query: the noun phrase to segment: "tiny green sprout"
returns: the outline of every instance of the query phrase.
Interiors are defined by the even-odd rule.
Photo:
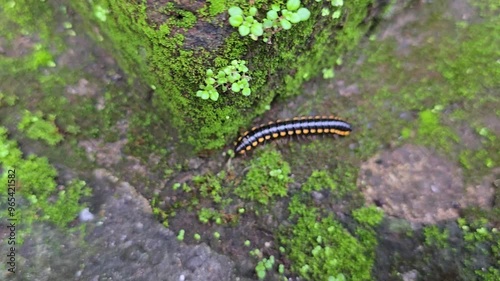
[[[172,187],[173,190],[176,190],[180,188],[181,186],[181,184],[179,183],[174,183]]]
[[[215,223],[219,225],[222,224],[222,219],[219,217],[218,216],[215,220]]]
[[[186,230],[182,229],[178,232],[180,233],[177,235],[177,240],[182,241],[184,240],[184,237],[185,231]]]
[[[285,253],[286,250],[285,249],[283,246],[280,246],[279,249],[280,253]]]
[[[259,280],[263,280],[265,278],[266,274],[266,270],[265,266],[262,261],[260,261],[255,268],[256,273]]]
[[[301,6],[301,0],[288,0],[286,4],[286,8],[282,8],[279,4],[273,4],[270,10],[266,12],[266,17],[260,21],[254,17],[257,15],[257,8],[252,6],[251,6],[246,14],[241,8],[233,6],[229,10],[229,22],[231,26],[238,28],[238,31],[241,36],[250,36],[251,39],[256,40],[261,37],[264,42],[271,42],[269,39],[272,35],[282,29],[287,30],[291,28],[293,24],[309,19],[310,15],[310,11],[306,8]]]
[[[346,281],[346,280],[345,276],[341,273],[339,273],[336,277],[332,276],[330,276],[328,277],[328,281]]]
[[[213,234],[214,238],[219,239],[220,237],[220,233],[218,232],[214,232]]]
[[[272,255],[268,258],[270,259],[263,259],[266,269],[271,270],[275,262],[275,259],[273,255]]]
[[[233,60],[231,64],[218,70],[216,75],[214,75],[214,71],[209,68],[206,72],[206,77],[204,80],[205,84],[200,85],[200,90],[196,91],[196,96],[204,100],[210,99],[216,102],[219,98],[219,93],[217,88],[221,88],[224,92],[230,89],[236,93],[242,91],[244,96],[250,95],[251,91],[249,87],[249,82],[251,78],[246,74],[249,70],[244,60]],[[245,24],[240,27],[246,26]]]
[[[323,8],[321,12],[322,16],[328,16],[330,14],[330,10],[327,8]]]
[[[441,105],[437,104],[439,105],[435,105],[431,111],[434,113],[436,113],[440,112],[445,108],[443,107],[445,106]]]
[[[300,272],[304,275],[305,275],[309,272],[310,268],[311,267],[307,264],[303,265],[300,269]]]
[[[109,14],[109,10],[104,8],[103,7],[99,5],[95,5],[94,8],[94,16],[99,20],[102,22],[105,22],[107,19],[107,14]]]
[[[245,208],[239,208],[238,211],[239,214],[241,214],[245,213]]]
[[[193,236],[196,241],[199,241],[201,238],[200,234],[196,233],[195,232],[194,236]]]
[[[323,78],[326,79],[334,78],[335,74],[334,76],[334,69],[332,68],[328,68],[330,69],[324,69],[322,70],[323,74]]]
[[[28,201],[32,204],[34,205],[35,204],[38,202],[38,197],[37,199],[36,195],[32,195],[28,196]]]
[[[342,56],[339,56],[336,61],[337,66],[338,65],[342,65],[343,61]]]
[[[340,10],[336,10],[332,15],[332,19],[339,19],[341,15],[341,11]]]
[[[251,243],[249,240],[246,240],[244,243],[245,246],[248,247],[252,244]]]
[[[284,274],[284,269],[285,269],[283,264],[279,264],[278,267],[278,271],[280,274]]]
[[[344,3],[343,4],[343,0],[331,0],[331,5],[335,7],[342,7]]]
[[[483,127],[481,128],[480,128],[478,132],[479,134],[480,135],[484,137],[488,136],[489,135],[489,131],[488,128]]]
[[[67,21],[63,23],[63,27],[66,29],[71,29],[72,27],[72,23]]]
[[[282,170],[280,169],[275,169],[277,170],[273,170],[269,172],[269,175],[272,177],[277,177],[282,174]]]
[[[311,252],[313,256],[316,256],[314,257],[319,256],[317,255],[321,252],[322,248],[321,246],[317,245]]]
[[[322,236],[317,236],[316,240],[318,244],[321,244],[323,240]]]

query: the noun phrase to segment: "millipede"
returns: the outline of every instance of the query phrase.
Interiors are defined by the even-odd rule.
[[[296,135],[314,135],[331,134],[343,136],[349,135],[352,130],[351,125],[338,117],[332,116],[313,116],[309,117],[298,117],[291,119],[283,120],[279,120],[253,128],[249,131],[245,132],[237,141],[234,149],[235,153],[244,154],[260,144],[268,140],[281,138]]]

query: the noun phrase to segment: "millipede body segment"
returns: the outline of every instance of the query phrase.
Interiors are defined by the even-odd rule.
[[[334,116],[316,116],[314,117],[300,117],[284,120],[280,120],[256,127],[246,132],[240,137],[236,143],[234,151],[237,153],[243,154],[248,151],[267,140],[280,138],[288,136],[301,135],[337,134],[335,135],[345,136],[349,135],[352,129],[350,124]]]

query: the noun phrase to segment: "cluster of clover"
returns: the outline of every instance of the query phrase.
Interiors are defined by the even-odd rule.
[[[266,13],[266,17],[261,21],[255,18],[258,12],[256,7],[250,7],[246,14],[240,7],[233,6],[229,8],[228,12],[230,16],[229,22],[233,27],[237,27],[241,36],[250,36],[253,40],[257,40],[262,36],[264,42],[270,43],[270,36],[281,30],[287,30],[293,27],[292,25],[308,19],[312,13],[306,8],[301,6],[300,0],[288,0],[285,9],[281,9],[279,5],[272,5],[271,10]],[[218,101],[219,96],[218,88],[225,92],[229,89],[235,93],[241,92],[244,96],[248,96],[252,93],[249,85],[250,77],[247,75],[248,69],[244,60],[233,60],[230,65],[219,69],[216,74],[211,68],[206,71],[205,85],[200,85],[200,90],[197,91],[196,96],[206,100]]]
[[[218,101],[219,95],[217,88],[221,87],[224,92],[230,88],[235,93],[241,92],[244,96],[249,96],[251,92],[249,85],[250,77],[244,74],[248,72],[246,65],[246,61],[242,60],[233,60],[230,65],[225,67],[218,71],[217,75],[215,77],[212,69],[207,69],[206,74],[205,85],[200,85],[200,90],[197,91],[196,96],[200,97],[205,100],[209,98],[214,101]]]
[[[293,24],[309,19],[311,12],[306,8],[301,6],[300,0],[288,0],[286,4],[286,9],[281,9],[280,6],[275,4],[271,6],[271,10],[266,13],[266,17],[261,22],[254,17],[256,16],[258,11],[254,6],[250,8],[246,15],[241,8],[232,6],[228,11],[230,16],[229,22],[233,27],[237,27],[241,36],[245,36],[249,35],[253,40],[258,40],[259,36],[263,36],[263,41],[268,43],[270,35],[271,35],[282,29],[287,30],[291,29]]]

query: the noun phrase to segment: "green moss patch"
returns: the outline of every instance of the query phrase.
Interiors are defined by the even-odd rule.
[[[240,198],[255,201],[264,204],[268,204],[270,200],[276,197],[284,197],[287,193],[287,184],[293,181],[289,178],[290,168],[288,163],[282,160],[281,155],[275,151],[264,151],[263,153],[253,159],[250,164],[250,169],[243,180],[234,191]]]
[[[287,255],[292,262],[292,270],[307,280],[325,280],[336,277],[341,274],[345,276],[347,280],[371,280],[371,272],[374,261],[374,247],[377,243],[366,244],[362,241],[375,241],[375,232],[369,231],[359,232],[363,234],[363,240],[359,240],[330,215],[326,215],[321,218],[321,212],[314,208],[308,207],[298,202],[297,198],[293,198],[289,208],[293,216],[297,222],[292,226],[290,232],[283,236],[281,241],[287,250]]]
[[[7,182],[8,170],[15,170],[16,180],[16,192],[12,195],[17,197],[18,208],[16,212],[16,217],[20,219],[23,233],[19,235],[22,239],[29,232],[30,226],[34,221],[46,221],[54,224],[60,227],[65,227],[77,217],[79,211],[85,208],[85,204],[78,203],[82,197],[89,196],[91,192],[89,187],[83,181],[75,180],[63,185],[58,186],[56,179],[58,174],[55,168],[49,164],[47,158],[33,155],[23,158],[22,153],[19,149],[16,142],[8,138],[8,132],[6,128],[0,126],[0,163],[2,170],[1,178],[3,182]],[[22,200],[17,196],[21,196],[26,201],[30,204],[21,204]],[[0,197],[6,196],[3,192]],[[7,215],[2,212],[2,216]]]
[[[42,112],[32,113],[27,110],[24,113],[22,118],[18,125],[18,129],[25,133],[29,138],[37,140],[39,139],[44,141],[50,145],[54,145],[58,143],[63,140],[63,136],[59,133],[57,128],[54,123],[55,119],[55,115],[49,115],[45,120]]]

